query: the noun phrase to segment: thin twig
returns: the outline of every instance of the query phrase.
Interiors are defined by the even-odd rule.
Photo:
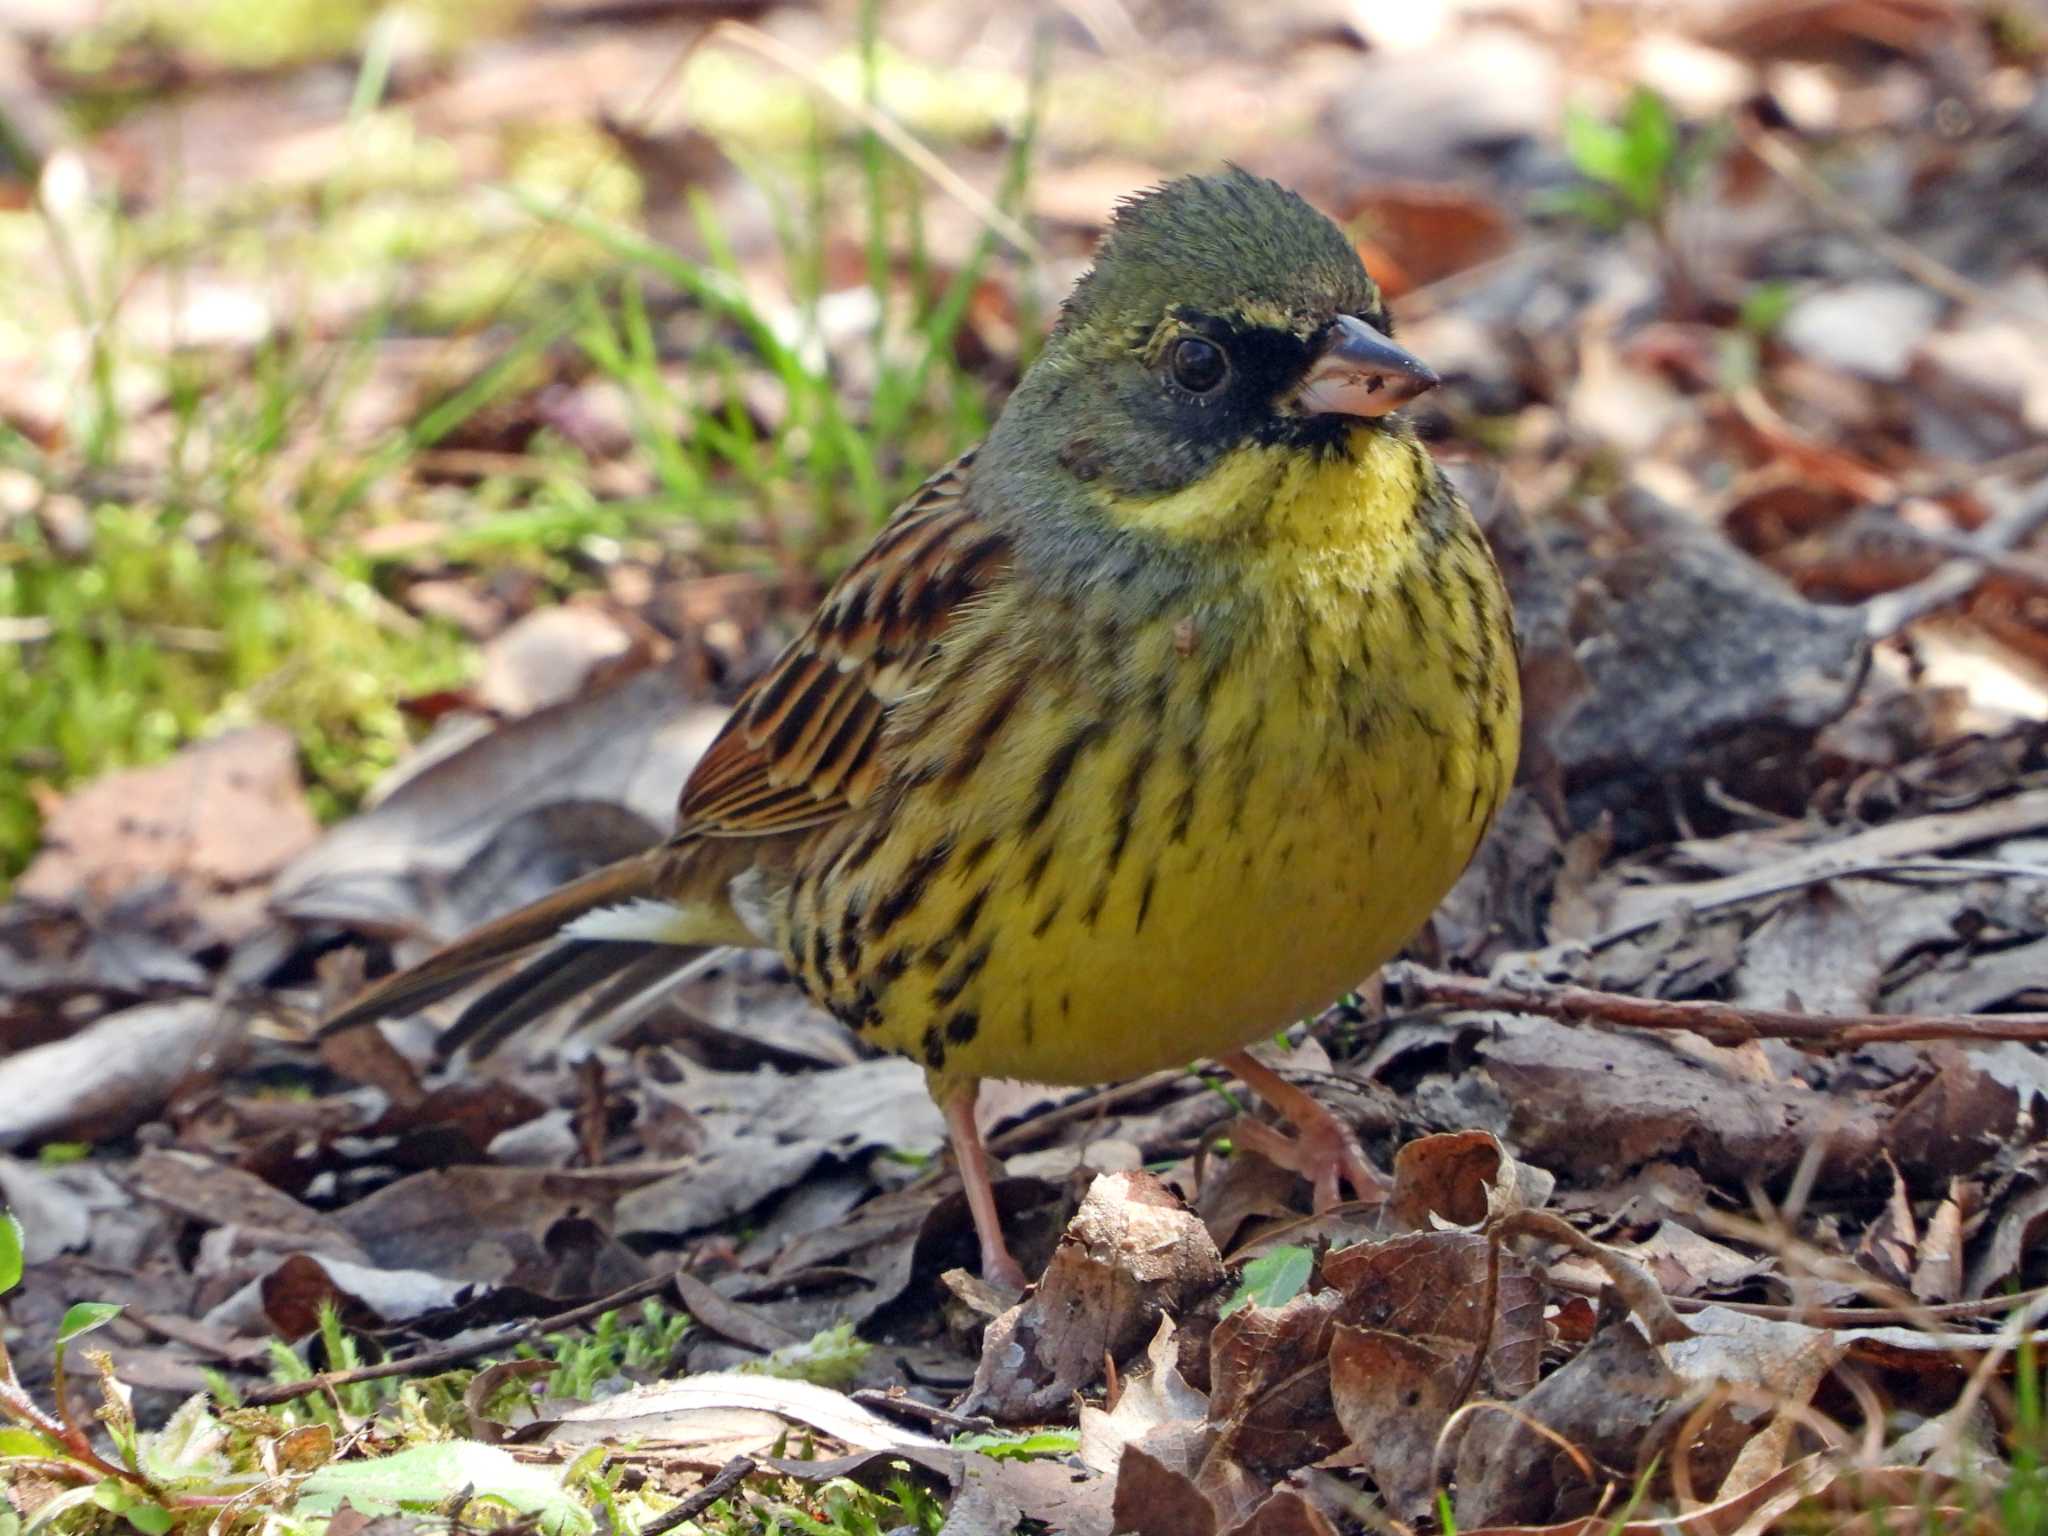
[[[1847,1050],[1878,1042],[1932,1040],[2011,1041],[2048,1044],[2048,1013],[1981,1016],[1852,1013],[1836,1015],[1816,1015],[1708,1001],[1651,999],[1575,986],[1531,981],[1506,985],[1433,971],[1411,963],[1389,969],[1389,977],[1413,1001],[1463,1008],[1535,1014],[1567,1023],[1603,1023],[1650,1030],[1683,1030],[1725,1040],[1783,1039],[1826,1050]]]
[[[656,1518],[639,1528],[636,1536],[662,1536],[702,1513],[754,1472],[757,1465],[752,1457],[738,1456],[727,1462],[711,1480]]]
[[[2037,483],[2025,496],[1961,541],[1964,547],[1920,580],[1864,603],[1865,633],[1873,640],[1889,639],[1925,615],[1963,599],[1992,574],[2000,557],[2007,556],[2048,520],[2048,479]]]
[[[1975,282],[1885,229],[1875,217],[1840,194],[1808,166],[1792,145],[1780,136],[1749,122],[1739,128],[1744,143],[1772,172],[1816,206],[1831,221],[1866,240],[1874,250],[1900,270],[1928,288],[1960,303],[1991,306],[2040,329],[2048,329],[2048,315]]]
[[[341,1371],[323,1373],[298,1381],[274,1383],[252,1389],[243,1400],[251,1406],[266,1406],[342,1386],[403,1375],[428,1374],[451,1368],[483,1355],[537,1339],[547,1333],[570,1328],[635,1301],[653,1296],[671,1287],[673,1276],[666,1274],[635,1283],[613,1294],[550,1317],[530,1320],[489,1335],[406,1357]]]
[[[997,1427],[993,1419],[976,1415],[963,1415],[906,1396],[871,1388],[856,1390],[851,1394],[852,1400],[885,1414],[943,1428],[956,1433],[980,1433],[993,1431]]]
[[[1924,856],[1953,848],[2010,838],[2048,826],[2048,789],[2032,788],[1959,811],[1941,812],[1889,823],[1826,844],[1809,845],[1768,866],[1705,880],[1651,888],[1631,887],[1618,894],[1617,911],[1634,912],[1582,944],[1594,952],[1675,918],[1733,907],[1839,878],[1937,874],[1953,868],[1959,875],[1993,873],[1979,861],[1931,860]],[[2048,871],[2030,866],[2012,866],[1999,873],[2040,876]]]
[[[1699,1296],[1666,1296],[1669,1305],[1678,1313],[1698,1313],[1712,1308],[1769,1320],[1796,1322],[1820,1329],[1909,1326],[1936,1333],[1943,1331],[1933,1324],[2001,1318],[2033,1302],[2048,1300],[2048,1287],[2041,1287],[1973,1301],[1905,1306],[1823,1307],[1797,1303],[1746,1302]],[[1590,1300],[1598,1298],[1606,1284],[1554,1273],[1547,1280],[1552,1287]]]

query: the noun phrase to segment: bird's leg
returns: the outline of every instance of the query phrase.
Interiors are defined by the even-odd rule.
[[[982,1279],[995,1286],[1020,1293],[1028,1284],[1026,1273],[1007,1249],[993,1192],[987,1153],[974,1115],[979,1083],[973,1079],[935,1094],[942,1109],[980,1246]]]
[[[1349,1184],[1358,1198],[1366,1202],[1383,1201],[1391,1193],[1391,1185],[1367,1160],[1354,1135],[1332,1110],[1241,1049],[1221,1058],[1223,1064],[1294,1126],[1298,1136],[1293,1141],[1271,1131],[1258,1139],[1256,1149],[1267,1158],[1310,1179],[1314,1192],[1314,1209],[1320,1213],[1341,1202],[1340,1182]]]

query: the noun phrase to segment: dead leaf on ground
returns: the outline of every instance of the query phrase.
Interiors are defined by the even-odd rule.
[[[1391,298],[1501,254],[1510,241],[1511,229],[1502,210],[1478,190],[1430,182],[1387,181],[1369,186],[1343,205],[1342,215],[1368,248],[1361,254]]]
[[[1213,1432],[1207,1424],[1208,1396],[1189,1385],[1179,1369],[1176,1325],[1170,1314],[1163,1314],[1145,1355],[1150,1369],[1125,1380],[1113,1406],[1107,1410],[1086,1402],[1079,1409],[1079,1458],[1085,1466],[1104,1475],[1116,1472],[1126,1447],[1141,1446],[1159,1463],[1185,1474],[1199,1467]]]
[[[480,705],[506,716],[520,716],[550,705],[565,704],[608,675],[617,676],[646,661],[647,639],[600,608],[589,604],[575,603],[535,610],[493,637],[483,650],[483,671],[472,689]]]
[[[975,1384],[961,1410],[1012,1422],[1044,1417],[1100,1377],[1106,1359],[1120,1359],[1153,1333],[1163,1313],[1177,1313],[1221,1285],[1224,1275],[1220,1256],[1203,1223],[1152,1175],[1138,1172],[1099,1175],[1059,1243],[1041,1281],[1026,1300],[988,1325]]]
[[[646,1073],[641,1086],[651,1116],[689,1116],[694,1142],[675,1167],[620,1198],[617,1210],[622,1233],[687,1233],[750,1210],[797,1184],[827,1159],[852,1159],[880,1150],[925,1157],[937,1152],[944,1142],[944,1125],[925,1085],[921,1067],[894,1055],[825,1070],[788,1074],[765,1070],[743,1073],[717,1073],[676,1058],[668,1066],[680,1079],[667,1084]]]
[[[944,1443],[877,1414],[839,1392],[807,1382],[757,1374],[725,1372],[635,1387],[586,1406],[569,1408],[545,1430],[548,1443],[579,1446],[633,1441],[672,1448],[688,1447],[716,1463],[741,1455],[763,1455],[788,1436],[792,1427],[804,1428],[859,1450],[944,1449]]]
[[[251,1292],[232,1298],[207,1316],[212,1327],[248,1328],[260,1321],[280,1337],[295,1341],[318,1331],[323,1308],[333,1307],[345,1328],[360,1334],[406,1323],[474,1297],[473,1283],[410,1270],[381,1269],[333,1258],[294,1253],[258,1279]],[[250,1299],[260,1303],[260,1313],[253,1318],[246,1309]]]
[[[1358,1244],[1324,1256],[1322,1280],[1339,1294],[1338,1315],[1343,1323],[1411,1338],[1444,1339],[1487,1350],[1487,1379],[1493,1391],[1510,1398],[1522,1396],[1535,1383],[1543,1335],[1541,1287],[1531,1266],[1510,1250],[1499,1251],[1489,1316],[1489,1252],[1495,1245],[1490,1238],[1475,1233],[1439,1231]]]
[[[467,1165],[413,1174],[341,1209],[335,1218],[381,1268],[420,1271],[454,1280],[511,1284],[556,1298],[605,1295],[645,1276],[644,1263],[610,1234],[612,1204],[631,1175]]]
[[[1644,1441],[1686,1390],[1682,1381],[1630,1321],[1622,1317],[1609,1322],[1578,1355],[1515,1402],[1511,1411],[1495,1405],[1476,1407],[1457,1448],[1455,1509],[1458,1525],[1541,1524],[1586,1513],[1633,1485]],[[1722,1471],[1733,1458],[1732,1447],[1719,1465]]]
[[[1336,1415],[1350,1444],[1327,1464],[1358,1467],[1370,1474],[1395,1519],[1413,1523],[1433,1507],[1437,1485],[1436,1454],[1439,1434],[1455,1409],[1473,1348],[1467,1341],[1448,1341],[1338,1325],[1329,1356],[1330,1387]]]
[[[261,923],[267,881],[317,840],[320,831],[300,785],[296,742],[283,727],[245,727],[194,745],[155,767],[114,772],[84,786],[45,812],[43,850],[16,884],[16,896],[60,907],[104,908],[142,887],[157,883],[171,887],[179,937],[193,949],[234,943]]]
[[[1820,1144],[1818,1189],[1860,1188],[1885,1140],[1889,1117],[1868,1101],[1819,1095],[1790,1086],[1758,1084],[1694,1059],[1662,1039],[1624,1032],[1600,1032],[1518,1016],[1498,1018],[1493,1037],[1479,1046],[1479,1056],[1507,1111],[1501,1133],[1519,1147],[1524,1158],[1581,1183],[1600,1184],[1657,1160],[1691,1161],[1712,1180],[1736,1182],[1785,1178]]]
[[[280,874],[271,891],[272,908],[296,920],[344,922],[369,931],[447,937],[583,870],[653,842],[671,822],[678,786],[724,720],[725,710],[703,704],[678,667],[660,666],[536,712],[442,753],[416,757],[373,809],[339,825]],[[594,812],[551,823],[545,812],[562,807],[602,807],[607,836],[595,838]],[[507,842],[507,827],[526,824],[528,833]]]
[[[118,1137],[159,1112],[179,1086],[200,1083],[226,1070],[239,1055],[246,1021],[210,998],[144,1004],[116,1013],[67,1038],[0,1060],[0,1148],[56,1137],[98,1141]]]
[[[1541,1207],[1556,1184],[1546,1171],[1517,1163],[1494,1136],[1481,1130],[1423,1136],[1405,1143],[1396,1153],[1390,1213],[1405,1227],[1424,1232],[1439,1224],[1474,1228],[1489,1217],[1513,1209]]]
[[[150,1150],[137,1159],[127,1173],[128,1187],[140,1198],[151,1201],[207,1228],[232,1227],[236,1243],[245,1251],[302,1252],[366,1264],[368,1252],[333,1219],[316,1211],[250,1173],[186,1153]]]
[[[1256,1483],[1277,1477],[1296,1466],[1328,1456],[1345,1442],[1332,1402],[1327,1360],[1343,1300],[1335,1290],[1326,1289],[1298,1296],[1282,1307],[1244,1306],[1219,1321],[1211,1337],[1210,1421],[1219,1427],[1219,1437],[1205,1464],[1202,1481],[1206,1492],[1219,1501],[1225,1489],[1241,1494],[1245,1473]]]

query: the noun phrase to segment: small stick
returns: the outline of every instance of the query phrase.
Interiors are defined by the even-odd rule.
[[[1886,260],[1924,286],[1959,303],[1994,307],[2039,329],[2048,330],[2048,316],[2028,304],[2015,301],[1968,278],[1885,229],[1875,217],[1840,194],[1809,167],[1787,139],[1750,121],[1738,126],[1745,147],[1752,151],[1771,171],[1815,205],[1830,220],[1865,239]]]
[[[530,1320],[481,1338],[349,1370],[329,1372],[292,1382],[274,1383],[252,1389],[243,1399],[249,1406],[267,1406],[341,1386],[402,1375],[427,1374],[453,1367],[494,1351],[536,1339],[546,1333],[569,1328],[634,1301],[657,1295],[672,1285],[672,1276],[666,1274],[636,1283],[610,1295],[550,1317]]]
[[[2027,540],[2048,518],[2048,480],[2042,480],[2015,504],[1974,532],[1954,542],[1963,547],[1917,582],[1869,600],[1864,606],[1867,633],[1873,641],[1889,638],[1919,619],[1970,594],[1997,569],[1997,562]]]
[[[1827,1307],[1788,1303],[1743,1302],[1712,1297],[1665,1296],[1675,1312],[1685,1314],[1717,1309],[1773,1320],[1797,1322],[1821,1329],[1872,1327],[1899,1325],[1929,1329],[1932,1323],[2000,1318],[2029,1303],[2048,1298],[2048,1286],[1975,1301],[1911,1306]],[[1553,1274],[1548,1283],[1554,1288],[1588,1300],[1598,1298],[1602,1285]]]
[[[958,1433],[986,1433],[996,1429],[995,1421],[987,1417],[964,1415],[917,1400],[906,1395],[897,1395],[878,1389],[858,1389],[850,1395],[853,1401],[886,1414],[931,1425]]]
[[[711,1480],[667,1511],[638,1529],[637,1536],[663,1536],[700,1514],[725,1495],[756,1470],[756,1462],[748,1456],[738,1456],[726,1463]]]
[[[1847,1050],[1878,1042],[1930,1040],[2007,1041],[2048,1044],[2048,1013],[1984,1016],[1857,1013],[1825,1016],[1707,1001],[1650,999],[1578,986],[1530,982],[1505,985],[1433,971],[1410,963],[1388,968],[1390,976],[1412,1000],[1464,1008],[1535,1014],[1567,1023],[1599,1022],[1651,1030],[1685,1030],[1720,1039],[1783,1039],[1826,1050]]]

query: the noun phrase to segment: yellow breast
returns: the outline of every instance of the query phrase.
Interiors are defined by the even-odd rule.
[[[1135,526],[1196,528],[1229,578],[1183,608],[1127,620],[1110,592],[1067,606],[1008,589],[955,629],[929,696],[904,719],[904,792],[882,819],[821,834],[794,889],[785,948],[808,986],[877,1043],[916,1056],[943,1080],[994,1075],[1073,1083],[1122,1077],[1239,1047],[1315,1010],[1362,979],[1410,937],[1464,866],[1514,773],[1519,707],[1506,599],[1477,529],[1410,442],[1373,432],[1353,459],[1325,467],[1255,450],[1238,454],[1224,503],[1257,510],[1256,526],[1211,515],[1215,497],[1175,509],[1166,498],[1123,511]]]

